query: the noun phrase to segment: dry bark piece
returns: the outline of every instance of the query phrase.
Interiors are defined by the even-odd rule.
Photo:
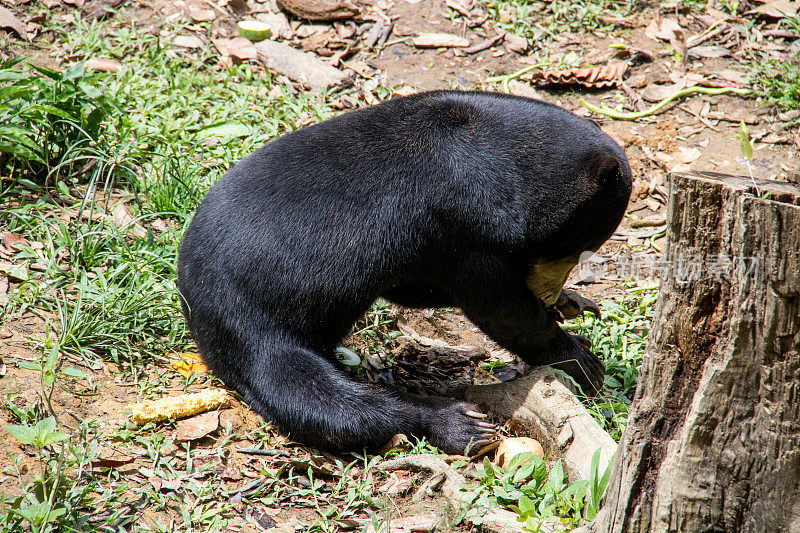
[[[696,46],[688,50],[689,57],[702,58],[716,58],[730,56],[731,52],[729,49],[723,46]]]
[[[675,268],[664,272],[638,386],[606,495],[607,500],[590,529],[597,532],[750,531],[795,531],[800,521],[800,461],[797,454],[800,441],[800,319],[800,186],[778,181],[758,181],[758,196],[751,178],[707,173],[671,174],[667,241],[662,262]]]
[[[627,64],[623,62],[613,62],[605,66],[580,68],[557,71],[539,71],[533,72],[527,77],[532,81],[541,85],[578,85],[591,88],[603,88],[614,87],[620,84],[622,75],[627,71]]]
[[[0,27],[12,29],[19,37],[25,40],[29,40],[25,26],[11,11],[0,5]]]
[[[412,39],[412,44],[419,48],[428,48],[451,47],[465,48],[470,45],[470,41],[466,38],[451,34],[445,33],[420,33]]]
[[[269,68],[274,70],[296,82],[302,83],[312,88],[319,89],[341,84],[346,79],[346,74],[317,58],[313,55],[296,49],[287,45],[267,40],[255,44],[259,60]]]
[[[318,21],[326,21],[351,18],[361,13],[358,5],[351,0],[279,0],[278,3],[283,9],[302,19]]]

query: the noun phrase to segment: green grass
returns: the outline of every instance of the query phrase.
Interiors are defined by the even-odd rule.
[[[784,109],[800,109],[800,50],[791,55],[787,50],[783,58],[777,58],[761,51],[756,44],[749,50],[751,71],[751,84],[764,100]],[[800,37],[800,15],[781,18],[776,28],[788,31]],[[745,34],[752,37],[752,27],[745,27]]]
[[[657,295],[657,286],[651,287],[629,287],[624,297],[618,300],[606,300],[601,304],[603,318],[599,319],[589,314],[564,328],[585,336],[592,340],[592,350],[599,354],[606,366],[606,377],[602,395],[598,398],[583,398],[584,403],[597,420],[615,440],[619,440],[627,422],[629,407],[634,396]]]
[[[607,30],[615,27],[602,21],[597,17],[623,17],[632,13],[638,4],[633,0],[618,1],[606,0],[593,0],[582,2],[571,2],[567,0],[558,0],[551,2],[525,0],[493,1],[485,2],[491,18],[499,28],[511,32],[527,39],[531,50],[540,55],[539,59],[547,59],[549,43],[557,36],[566,32],[577,33],[598,30]]]

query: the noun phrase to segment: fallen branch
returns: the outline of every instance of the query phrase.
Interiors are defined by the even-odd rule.
[[[680,89],[674,94],[662,100],[653,106],[643,111],[635,112],[620,112],[605,106],[601,107],[587,102],[582,98],[578,101],[587,109],[595,113],[607,116],[613,119],[620,120],[634,120],[648,116],[656,113],[672,101],[694,93],[700,94],[717,95],[731,93],[742,95],[748,95],[753,93],[751,89],[736,88],[732,87],[714,88],[696,86]]]

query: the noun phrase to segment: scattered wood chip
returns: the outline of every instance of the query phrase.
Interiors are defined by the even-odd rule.
[[[621,81],[621,77],[628,68],[626,63],[622,62],[614,62],[604,66],[579,68],[556,71],[537,71],[533,72],[528,76],[531,81],[543,85],[576,85],[593,88],[604,88],[617,86]]]
[[[0,5],[0,27],[11,29],[21,38],[25,40],[29,40],[25,26],[11,11]]]
[[[385,483],[378,488],[379,492],[384,494],[391,495],[402,494],[408,491],[411,487],[414,480],[410,477],[399,477],[396,472],[392,472]]]
[[[123,67],[120,61],[112,58],[102,57],[88,59],[85,63],[85,67],[96,71],[117,73],[122,71]]]
[[[179,47],[191,49],[199,48],[203,46],[203,41],[198,37],[194,35],[179,35],[174,38],[172,42],[173,45]]]
[[[326,21],[350,18],[360,14],[360,8],[352,0],[279,0],[278,3],[283,9],[302,19],[318,21]]]
[[[219,428],[219,411],[211,411],[196,416],[178,421],[176,425],[176,440],[183,441],[195,440],[203,437],[215,431]]]
[[[688,53],[690,57],[701,58],[716,58],[730,56],[731,52],[729,49],[723,46],[697,46],[689,49]]]
[[[666,224],[666,217],[663,215],[653,215],[644,219],[636,220],[632,220],[630,223],[631,228],[652,227],[658,227],[662,226]]]
[[[459,47],[464,49],[470,45],[470,41],[466,38],[451,34],[445,33],[420,33],[412,39],[412,44],[419,48]]]
[[[320,89],[342,84],[346,78],[346,74],[319,59],[310,53],[303,52],[290,46],[272,41],[261,41],[255,45],[258,55],[258,59],[271,69],[286,76],[294,81],[302,83],[314,89]]]

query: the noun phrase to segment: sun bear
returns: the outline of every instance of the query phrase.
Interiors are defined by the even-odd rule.
[[[581,338],[562,331],[554,305],[582,305],[581,298],[561,288],[582,251],[595,250],[612,235],[626,210],[633,181],[624,151],[594,123],[555,106],[527,98],[483,92],[434,91],[399,98],[340,115],[273,140],[244,159],[210,188],[184,235],[179,257],[178,282],[184,314],[204,361],[223,382],[237,390],[253,409],[298,441],[337,451],[382,445],[398,432],[424,438],[447,453],[463,453],[488,442],[494,429],[474,407],[452,399],[407,395],[355,380],[337,364],[334,349],[375,299],[381,297],[407,307],[459,307],[484,333],[531,365],[558,365],[590,392],[602,387],[605,366]]]

